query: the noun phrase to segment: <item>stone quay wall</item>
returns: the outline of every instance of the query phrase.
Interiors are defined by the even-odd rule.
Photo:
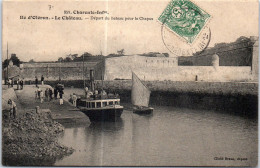
[[[240,115],[244,117],[249,117],[255,118],[258,113],[258,83],[232,82],[190,82],[186,81],[182,82],[176,81],[145,81],[145,83],[151,91],[150,102],[150,106],[168,106],[189,108],[193,109],[210,110],[218,111],[222,113],[228,113],[234,115]],[[120,96],[121,102],[129,104],[131,101],[131,88],[132,80],[118,80],[114,81],[103,81],[103,88],[110,92],[110,91],[118,93]],[[101,88],[101,80],[96,83],[97,88]]]
[[[192,81],[194,82],[188,81],[143,81],[146,86],[153,92],[154,91],[172,92],[187,93],[212,94],[219,95],[253,95],[257,96],[258,94],[258,83],[254,82],[198,82]],[[103,81],[103,87],[104,89],[113,90],[126,90],[130,91],[131,90],[132,82],[131,80],[115,80],[111,81]],[[97,88],[101,88],[102,81],[94,81],[96,82],[96,86]]]

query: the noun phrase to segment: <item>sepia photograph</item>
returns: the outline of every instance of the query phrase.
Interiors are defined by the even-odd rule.
[[[255,0],[108,0],[80,0],[76,1],[42,0],[31,1],[19,0],[3,0],[2,5],[2,147],[2,166],[99,166],[163,166],[254,167],[258,165],[258,87],[259,65],[259,2]]]

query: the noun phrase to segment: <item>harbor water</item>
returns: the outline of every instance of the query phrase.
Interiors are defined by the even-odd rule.
[[[126,107],[119,121],[115,122],[92,123],[88,122],[86,124],[75,126],[67,125],[64,133],[58,140],[63,144],[76,150],[73,154],[55,162],[54,166],[213,166],[229,166],[256,166],[257,162],[257,143],[258,139],[257,130],[257,120],[229,114],[224,112],[205,110],[198,110],[168,106],[153,106],[154,110],[153,115],[145,116],[134,114],[131,110],[129,104],[122,104]]]

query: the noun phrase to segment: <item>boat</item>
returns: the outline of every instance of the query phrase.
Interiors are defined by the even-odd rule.
[[[133,106],[133,113],[139,114],[143,114],[145,115],[153,113],[153,108],[151,107],[149,107],[149,103],[151,91],[149,89],[138,77],[133,71],[132,73],[132,86],[131,95],[131,99]]]
[[[110,96],[108,95],[103,95],[95,94],[97,95],[93,95],[93,97],[82,99],[81,98],[77,100],[77,106],[80,110],[81,111],[88,116],[91,122],[100,121],[119,121],[124,108],[124,107],[120,105],[120,100],[119,96],[115,95]],[[93,93],[94,91],[94,79],[93,70],[91,70],[90,73],[90,78],[91,84],[89,85],[93,86],[92,91]],[[102,79],[102,93],[103,91],[103,77]]]
[[[88,116],[91,122],[100,121],[119,121],[124,107],[120,105],[120,99],[118,98],[114,98],[102,99],[102,98],[97,100],[93,99],[80,99],[77,104],[78,104],[78,108],[85,114]]]

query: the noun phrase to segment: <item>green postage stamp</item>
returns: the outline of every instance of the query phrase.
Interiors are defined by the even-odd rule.
[[[205,11],[200,8],[195,4],[188,0],[171,0],[171,1],[163,12],[158,19],[158,20],[172,31],[176,33],[179,36],[183,38],[188,42],[186,43],[192,43],[203,28],[211,16]]]

